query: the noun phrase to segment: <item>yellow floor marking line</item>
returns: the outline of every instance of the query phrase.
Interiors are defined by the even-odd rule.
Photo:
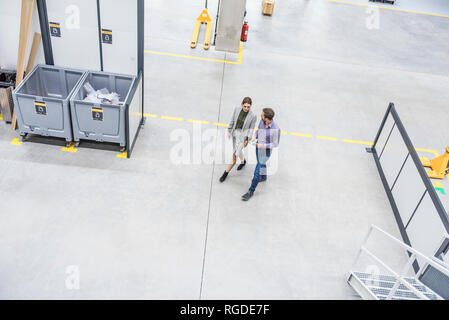
[[[345,1],[335,0],[328,0],[326,1],[337,3],[345,4],[350,5],[354,5],[368,7],[374,7],[387,10],[404,12],[418,14],[423,15],[427,15],[440,17],[449,18],[449,16],[448,15],[444,15],[431,13],[422,12],[410,10],[396,8],[392,8],[374,5],[357,3]]]
[[[12,145],[14,145],[18,146],[22,145],[22,143],[19,138],[15,138],[9,143]]]
[[[230,124],[222,123],[214,122],[213,125],[218,126],[224,127],[228,127],[229,125]]]
[[[432,153],[436,156],[434,157],[438,157],[440,156],[438,152],[435,150],[429,149],[415,148],[416,151],[431,153]]]
[[[75,153],[79,150],[75,148],[75,143],[73,142],[71,142],[69,147],[65,147],[61,148],[62,151],[67,152]]]
[[[169,56],[183,58],[197,60],[201,60],[206,61],[223,63],[241,65],[242,63],[242,54],[243,44],[244,43],[240,42],[238,58],[238,61],[231,61],[225,60],[215,59],[200,57],[186,55],[178,54],[148,50],[144,50],[145,53],[148,53],[152,54]]]
[[[187,122],[194,123],[207,124],[211,123],[208,121],[204,121],[198,120],[188,119]]]
[[[313,138],[313,135],[309,134],[305,134],[301,133],[291,132],[291,135],[296,136],[311,138]]]
[[[3,120],[3,117],[0,113],[0,120]]]
[[[375,144],[372,142],[362,141],[356,140],[352,140],[342,139],[341,141],[343,142],[356,144],[367,145],[373,146]]]
[[[339,141],[339,139],[331,137],[323,136],[316,136],[317,139],[326,140],[335,141]]]
[[[171,120],[178,121],[184,121],[184,119],[179,117],[173,117],[165,116],[161,116],[161,119]]]
[[[436,181],[438,182],[433,183],[433,186],[437,188],[443,188],[443,186],[441,182],[440,181]]]
[[[120,153],[115,156],[118,158],[125,158],[126,160],[127,156],[127,152],[122,152],[124,153]]]
[[[342,142],[356,144],[373,146],[375,144],[372,142],[356,140],[341,139]],[[415,148],[416,151],[431,153],[435,155],[436,158],[440,155],[436,150],[430,149]],[[295,136],[309,138],[313,138],[313,134],[307,134],[294,132],[290,132],[290,135]],[[339,139],[331,137],[321,136],[316,136],[317,139],[333,141],[340,141]],[[212,122],[207,121],[188,119],[187,122],[194,123],[209,124]],[[184,121],[184,119],[175,117],[161,116],[161,119],[164,119],[180,121]],[[213,126],[226,127],[230,126],[226,123],[213,122]],[[145,117],[156,118],[159,116],[152,114],[144,114]],[[281,131],[281,134],[286,135],[289,133],[286,131]],[[253,130],[258,131],[258,127]],[[449,180],[449,175],[447,177]]]

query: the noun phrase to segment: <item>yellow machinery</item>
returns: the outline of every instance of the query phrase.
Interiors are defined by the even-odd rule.
[[[192,37],[191,44],[191,48],[195,48],[196,47],[199,33],[201,24],[205,23],[206,25],[206,33],[204,41],[204,48],[205,50],[209,49],[210,45],[210,41],[212,29],[212,20],[209,15],[207,9],[204,9],[201,14],[197,19],[195,24],[194,31]]]
[[[436,158],[432,160],[428,160],[430,159],[424,157],[420,157],[423,166],[431,168],[433,170],[426,170],[427,173],[430,178],[440,179],[444,179],[445,175],[449,172],[449,147],[446,147],[446,149],[445,154]]]

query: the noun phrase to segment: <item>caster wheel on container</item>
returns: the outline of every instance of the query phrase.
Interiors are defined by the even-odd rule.
[[[81,142],[75,142],[74,146],[77,148],[78,146],[79,148],[80,143]]]
[[[66,142],[65,146],[67,147],[65,148],[69,148],[71,146],[71,142]]]
[[[24,142],[27,140],[27,134],[26,134],[22,136],[21,137],[21,141]]]
[[[121,147],[120,151],[122,152],[122,153],[126,151],[126,147]]]

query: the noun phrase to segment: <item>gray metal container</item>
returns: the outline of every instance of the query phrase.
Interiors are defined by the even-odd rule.
[[[129,96],[134,84],[136,77],[129,75],[123,75],[111,73],[89,71],[83,78],[78,85],[70,101],[71,107],[73,133],[76,146],[82,140],[91,140],[101,142],[119,143],[121,147],[126,147],[126,113],[128,106]],[[116,92],[120,95],[119,105],[115,105],[106,103],[95,103],[84,101],[88,94],[84,86],[88,81],[96,91],[105,88],[111,93]]]
[[[67,143],[71,142],[73,137],[72,132],[69,105],[69,100],[77,85],[83,77],[85,71],[71,69],[45,65],[37,65],[20,84],[13,92],[13,97],[20,135],[23,137],[30,133],[45,136],[65,138]]]

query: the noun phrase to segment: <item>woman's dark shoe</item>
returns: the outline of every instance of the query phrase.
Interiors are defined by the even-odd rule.
[[[237,171],[240,171],[246,164],[246,158],[243,163],[242,163],[237,167]]]
[[[228,175],[228,172],[225,171],[219,180],[220,182],[224,182]]]

